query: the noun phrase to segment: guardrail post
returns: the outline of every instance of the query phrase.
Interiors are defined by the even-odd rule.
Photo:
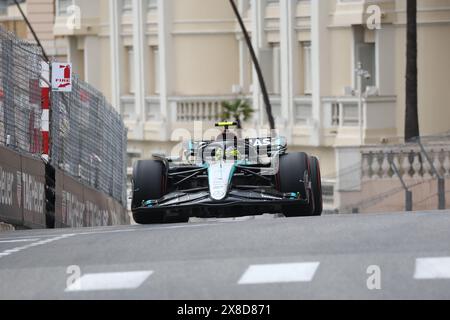
[[[405,211],[410,213],[413,209],[413,198],[412,193],[409,189],[402,177],[395,163],[392,159],[389,160],[390,164],[390,165],[394,172],[398,177],[405,191]]]
[[[439,177],[438,182],[438,196],[439,206],[439,210],[444,210],[446,209],[446,205],[445,188],[445,179],[441,177]]]
[[[440,174],[435,167],[424,147],[419,137],[417,140],[423,154],[425,155],[426,159],[430,165],[433,172],[436,176],[438,180],[438,210],[445,210],[446,205],[445,194],[445,181],[444,177],[440,175]]]
[[[413,210],[412,192],[408,190],[406,190],[405,193],[405,211],[408,212],[412,212]]]

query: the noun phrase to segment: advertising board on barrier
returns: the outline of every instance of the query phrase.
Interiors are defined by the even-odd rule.
[[[33,228],[46,227],[45,212],[45,166],[43,162],[26,156],[21,156],[22,164],[21,180],[19,178],[18,185],[20,186],[22,197],[24,224],[27,227]]]
[[[40,160],[29,157],[0,146],[0,221],[27,228],[47,228],[46,217],[45,172],[45,164]],[[125,208],[118,202],[112,198],[100,192],[86,186],[74,179],[65,175],[62,171],[56,169],[55,222],[55,228],[70,227],[82,227],[105,226],[129,224],[129,218]]]
[[[16,225],[22,225],[31,228],[41,228],[46,226],[45,215],[45,175],[44,166],[42,162],[19,154],[6,148],[0,147],[0,220]]]
[[[1,147],[0,148],[0,221],[6,221],[13,223],[22,224],[23,221],[21,205],[21,191],[18,187],[18,177],[20,177],[21,171],[21,165],[20,156],[16,153]]]
[[[128,216],[124,207],[120,203],[98,191],[83,185],[74,179],[65,175],[61,170],[56,170],[56,218],[56,227],[72,227],[70,228],[105,226],[129,224]]]

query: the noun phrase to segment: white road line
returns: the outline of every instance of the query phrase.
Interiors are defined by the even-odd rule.
[[[45,235],[27,236],[28,237],[22,236],[14,237],[0,238],[0,241],[20,240],[25,240],[23,239],[29,240],[27,239],[34,240],[38,240],[41,238],[51,237],[55,237],[56,235],[54,234],[52,235]]]
[[[93,274],[86,274],[78,279],[65,290],[65,292],[96,291],[111,290],[126,290],[135,289],[141,286],[153,273],[153,271],[136,271],[132,272],[103,273]]]
[[[9,240],[3,240],[5,241],[0,240],[0,244],[5,243],[12,243],[27,242],[31,242],[36,241],[41,239],[39,238],[35,238],[37,239],[25,239]]]
[[[180,229],[199,228],[212,226],[216,226],[219,224],[210,223],[208,224],[193,224],[170,226],[153,227],[151,228],[137,227],[125,229],[113,230],[102,230],[100,229],[83,231],[83,229],[75,230],[71,230],[75,232],[74,235],[87,235],[110,234],[118,233],[135,232],[148,232],[162,230]],[[67,236],[67,234],[41,234],[43,235],[30,236],[26,237],[0,238],[0,241],[13,241],[26,239],[32,241],[36,241],[42,238],[49,238],[59,236]]]
[[[444,279],[450,279],[450,257],[437,257],[433,258],[420,258],[416,259],[416,263],[415,270],[414,279],[421,280]]]
[[[258,284],[278,283],[301,282],[311,282],[320,263],[318,262],[308,262],[306,263],[291,263],[281,264],[259,265],[251,265],[242,276],[238,282],[239,285]]]
[[[24,250],[26,250],[34,247],[39,246],[50,243],[67,238],[74,236],[74,234],[65,234],[67,235],[62,235],[57,237],[39,241],[20,247],[18,247],[11,249],[6,250],[2,252],[0,252],[0,258],[4,257],[9,256],[14,253],[18,253]]]

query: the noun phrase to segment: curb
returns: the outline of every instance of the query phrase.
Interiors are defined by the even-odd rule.
[[[14,231],[16,229],[13,226],[2,222],[0,222],[0,232]]]

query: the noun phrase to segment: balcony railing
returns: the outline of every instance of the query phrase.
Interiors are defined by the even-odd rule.
[[[312,101],[310,97],[296,97],[294,101],[294,122],[296,126],[309,126],[311,122],[312,116]]]
[[[328,97],[323,99],[323,104],[325,120],[325,127],[329,128],[346,127],[357,127],[359,124],[358,98],[354,97]],[[364,126],[364,106],[363,109],[362,120]]]
[[[188,122],[197,121],[214,122],[222,120],[222,115],[223,111],[222,104],[223,101],[231,101],[237,98],[233,96],[216,96],[212,97],[206,96],[201,97],[175,97],[170,99],[170,104],[172,105],[173,119],[176,122]]]
[[[146,104],[145,109],[146,121],[150,121],[151,122],[156,121],[160,121],[161,120],[160,99],[158,96],[148,96],[150,97],[146,97]]]
[[[134,96],[124,96],[122,97],[121,98],[121,104],[120,109],[124,120],[131,120],[133,119],[136,112],[135,109],[135,100]]]

